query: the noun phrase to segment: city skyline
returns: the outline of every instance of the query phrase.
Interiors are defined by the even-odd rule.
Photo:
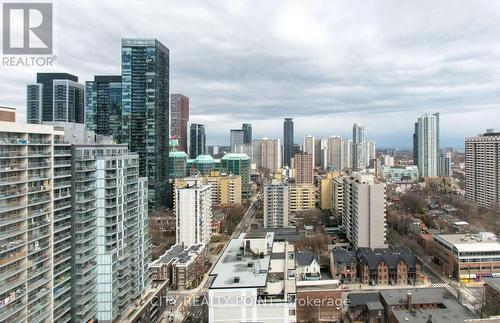
[[[0,89],[4,95],[2,105],[16,107],[19,113],[19,120],[25,120],[26,84],[32,83],[36,72],[66,72],[78,76],[80,83],[92,80],[94,75],[120,74],[120,38],[137,37],[155,37],[170,48],[172,57],[171,92],[180,92],[191,98],[191,121],[207,125],[207,143],[220,145],[228,141],[228,130],[247,122],[252,124],[254,137],[280,138],[280,131],[277,126],[285,116],[295,120],[295,143],[309,133],[318,138],[333,135],[348,137],[350,124],[357,122],[366,125],[379,147],[411,148],[412,121],[421,114],[439,111],[442,117],[442,146],[464,147],[464,138],[493,127],[500,114],[496,106],[499,96],[497,92],[498,68],[495,63],[500,56],[500,50],[494,45],[500,36],[491,30],[499,16],[498,4],[487,2],[466,3],[457,10],[449,1],[437,6],[429,2],[416,5],[406,5],[395,2],[375,3],[360,10],[356,4],[329,4],[331,10],[324,10],[326,3],[305,4],[289,3],[285,5],[260,3],[196,4],[150,2],[147,7],[148,21],[155,21],[155,15],[162,16],[162,29],[150,23],[130,23],[147,15],[144,8],[135,3],[117,6],[112,2],[98,5],[102,15],[92,15],[97,6],[91,1],[78,5],[67,2],[55,3],[55,51],[58,58],[52,68],[22,68],[4,67]],[[74,46],[74,34],[86,40],[86,46],[102,49],[85,58],[79,46]],[[260,11],[262,18],[257,25],[240,23],[252,19],[249,6]],[[120,14],[120,10],[138,13],[132,17]],[[71,13],[75,11],[88,13],[74,17]],[[425,24],[420,24],[427,14],[431,15]],[[196,42],[185,42],[187,38],[201,40]],[[90,27],[85,30],[79,28],[82,24]],[[245,33],[249,37],[235,37]],[[310,133],[311,124],[316,133]],[[94,30],[107,30],[99,34]],[[389,28],[394,24],[401,28]],[[214,23],[221,28],[212,28]],[[304,27],[296,31],[297,25]]]

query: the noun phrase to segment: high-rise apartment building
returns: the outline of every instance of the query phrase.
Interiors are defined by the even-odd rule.
[[[72,318],[68,310],[54,313],[54,304],[65,303],[61,306],[71,309],[70,296],[66,294],[60,298],[55,288],[71,289],[70,283],[71,263],[57,256],[62,253],[70,258],[72,250],[60,252],[61,246],[71,246],[71,224],[68,220],[71,214],[67,212],[58,213],[62,219],[54,222],[54,208],[59,209],[60,202],[71,207],[70,201],[64,198],[70,194],[70,184],[66,186],[68,190],[54,189],[54,147],[55,137],[63,134],[49,126],[39,125],[28,125],[11,122],[0,122],[0,184],[1,190],[0,213],[1,217],[0,228],[0,276],[2,280],[0,291],[0,322],[12,321],[43,322],[54,321],[54,314],[64,322]],[[65,232],[58,235],[61,243],[54,249],[54,230]],[[65,270],[66,276],[61,276],[59,270]],[[58,276],[58,281],[54,281],[54,275]],[[57,250],[57,255],[52,254]]]
[[[376,158],[376,142],[372,140],[368,140],[370,141],[367,141],[367,161],[369,165],[370,161]]]
[[[290,167],[292,166],[291,162],[292,156],[293,158],[294,132],[294,126],[293,119],[291,118],[285,118],[283,128],[284,133],[283,134],[283,166],[287,166]]]
[[[264,211],[263,212],[263,224],[265,228],[281,228],[289,226],[289,186],[283,183],[274,180],[272,183],[265,185],[263,195],[264,199],[263,204]]]
[[[27,85],[27,102],[26,109],[27,123],[40,124],[45,121],[68,122],[84,123],[84,86],[78,83],[78,77],[65,73],[37,73],[37,83]]]
[[[426,114],[419,118],[415,126],[415,135],[414,144],[416,144],[416,150],[414,146],[417,157],[417,164],[419,171],[420,177],[429,177],[438,176],[439,154],[439,113],[433,114]]]
[[[190,124],[190,143],[189,156],[191,159],[195,159],[200,155],[206,155],[207,153],[205,126],[201,124]]]
[[[176,218],[176,243],[188,246],[201,243],[205,244],[210,241],[211,233],[212,212],[211,207],[212,202],[211,197],[211,185],[203,183],[202,177],[191,177],[176,182],[175,195],[175,201],[174,206]]]
[[[451,153],[441,153],[439,159],[439,166],[438,175],[441,177],[452,177],[452,160]]]
[[[0,297],[3,301],[0,316],[1,321],[19,319],[31,322],[60,322],[102,320],[110,315],[110,320],[119,319],[133,300],[143,292],[149,280],[149,247],[145,179],[138,178],[138,156],[129,154],[126,145],[82,143],[88,140],[85,135],[75,136],[84,132],[83,124],[60,124],[69,129],[64,129],[60,126],[18,124],[11,122],[0,122],[0,161],[2,172],[0,182],[3,198],[0,208],[1,222],[0,239],[7,248],[1,249],[0,274],[5,279]],[[102,281],[104,275],[111,275]],[[77,140],[81,143],[69,143]]]
[[[181,94],[171,94],[170,126],[170,132],[171,136],[175,136],[178,141],[178,146],[177,150],[182,151],[188,154],[187,133],[189,117],[189,98]]]
[[[314,136],[310,135],[308,135],[303,138],[303,145],[302,150],[304,153],[311,154],[313,157],[314,160],[315,156],[315,140]]]
[[[234,153],[242,151],[242,148],[244,144],[244,130],[240,129],[231,129],[230,132],[230,148],[232,153]]]
[[[353,144],[352,140],[346,139],[344,139],[342,143],[342,170],[348,169],[352,169],[353,167],[352,160],[353,162]]]
[[[338,136],[332,136],[327,139],[327,161],[328,169],[332,171],[337,171],[342,170],[342,138]]]
[[[244,133],[244,138],[243,142],[245,145],[250,144],[252,144],[252,125],[247,123],[245,123],[242,125],[242,129]]]
[[[313,158],[313,155],[304,153],[300,153],[294,155],[293,162],[293,166],[295,173],[294,179],[297,184],[314,184]]]
[[[310,184],[293,184],[289,186],[289,212],[292,213],[301,212],[303,211],[315,209],[315,186]]]
[[[122,89],[121,76],[95,76],[93,81],[87,81],[85,84],[85,123],[88,129],[100,135],[111,136],[119,143],[121,142],[122,120]]]
[[[253,161],[256,165],[257,168],[264,168],[268,169],[272,172],[274,172],[281,168],[281,148],[279,139],[269,139],[265,137],[262,139],[253,141]]]
[[[119,145],[102,143],[80,144],[71,146],[74,202],[74,213],[72,221],[73,231],[73,249],[75,266],[73,270],[73,313],[75,321],[82,322],[96,318],[100,321],[114,321],[122,318],[133,301],[141,295],[149,281],[150,246],[148,232],[147,179],[139,177],[139,157],[135,154],[129,154],[127,144]]]
[[[140,162],[140,176],[148,177],[149,203],[151,208],[166,206],[167,202],[168,167],[169,137],[169,49],[155,39],[122,39],[122,142],[128,144],[130,151],[138,153]]]
[[[355,123],[353,126],[353,132],[352,143],[353,147],[352,162],[352,168],[356,170],[364,170],[368,165],[367,152],[366,130],[365,126]]]
[[[487,130],[487,132],[479,136],[471,137],[465,139],[465,197],[478,205],[487,208],[497,208],[500,202],[500,133],[492,130]]]
[[[355,248],[386,248],[386,242],[385,193],[385,183],[380,183],[375,181],[373,175],[354,173],[350,176],[343,177],[343,198],[342,223],[345,228],[348,240],[352,243]]]

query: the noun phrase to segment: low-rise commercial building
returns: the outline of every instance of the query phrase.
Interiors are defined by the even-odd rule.
[[[442,274],[447,275],[463,282],[480,281],[484,278],[500,275],[500,243],[494,234],[486,232],[482,232],[478,234],[464,234],[434,235],[434,260],[441,268]]]

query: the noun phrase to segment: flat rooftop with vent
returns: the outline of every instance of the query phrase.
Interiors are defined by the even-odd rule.
[[[274,232],[252,232],[247,234],[243,233],[229,242],[210,274],[213,278],[209,290],[209,322],[240,321],[244,320],[249,321],[281,322],[295,322],[295,266],[293,245],[283,241],[274,241]]]
[[[249,287],[265,287],[267,280],[267,275],[270,263],[272,246],[275,233],[269,232],[262,237],[250,238],[245,239],[245,234],[242,234],[237,238],[230,241],[211,273],[215,278],[212,283],[210,288],[226,288]]]

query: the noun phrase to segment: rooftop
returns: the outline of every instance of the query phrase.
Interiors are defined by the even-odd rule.
[[[347,297],[349,300],[349,306],[355,306],[364,305],[368,303],[375,302],[379,302],[380,300],[379,293],[377,292],[360,292],[358,293],[349,293]]]
[[[459,234],[437,235],[436,234],[435,239],[440,240],[452,245],[456,248],[458,252],[466,252],[489,251],[496,251],[500,252],[500,242],[497,240],[495,235],[487,232],[482,232],[478,234]]]
[[[167,263],[176,258],[180,255],[183,249],[182,250],[182,245],[178,244],[175,244],[169,249],[161,256],[152,263],[152,265],[163,263]]]
[[[308,250],[304,250],[302,251],[298,251],[296,254],[296,261],[299,266],[309,266],[316,258],[315,254],[312,252]]]
[[[211,289],[232,288],[247,288],[266,287],[268,270],[271,258],[271,254],[265,254],[262,258],[243,254],[243,250],[245,238],[245,233],[241,233],[238,237],[231,240],[213,268],[210,275],[215,276],[210,287]],[[271,231],[267,236],[267,243],[272,245],[274,235]]]
[[[199,155],[199,157],[198,155],[194,161],[197,162],[201,162],[199,161],[206,162],[214,162],[214,158],[212,156],[208,155]]]
[[[229,154],[225,154],[222,158],[222,160],[249,160],[249,158],[247,154],[243,153],[227,153]]]
[[[407,294],[411,292],[411,304],[439,304],[439,308],[429,309],[405,309],[393,310],[393,314],[398,322],[426,322],[430,315],[434,322],[462,322],[466,319],[473,318],[475,316],[459,303],[450,292],[443,288],[415,288],[413,289],[401,289],[381,290],[380,295],[383,302],[390,306],[406,304]]]

